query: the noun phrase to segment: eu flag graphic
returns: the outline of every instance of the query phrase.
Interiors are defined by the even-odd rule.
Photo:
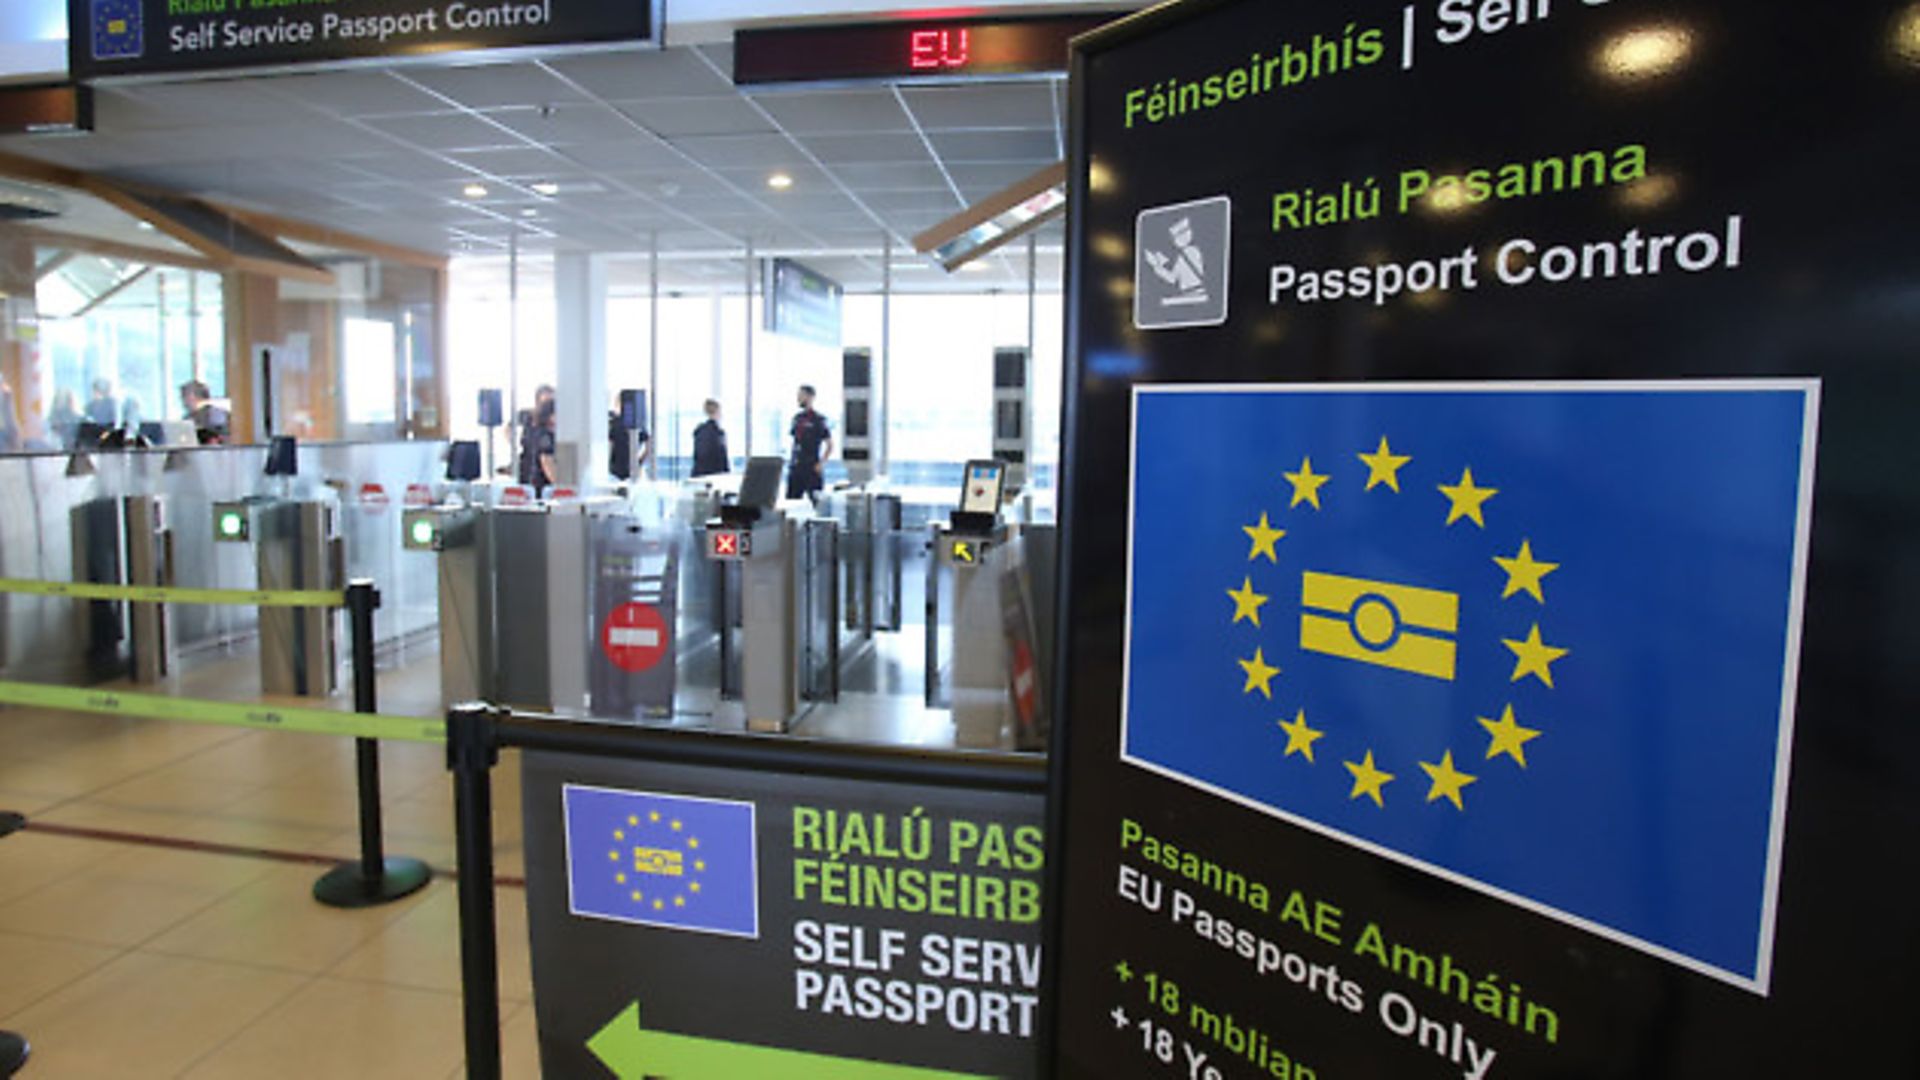
[[[1137,387],[1123,754],[1132,763],[1763,994],[1767,991],[1792,719],[1818,400],[1814,381],[1187,387]]]
[[[750,938],[758,938],[755,804],[567,784],[563,789],[571,912],[578,916]]]
[[[137,59],[144,55],[144,0],[91,0],[90,12],[92,57],[96,60]]]

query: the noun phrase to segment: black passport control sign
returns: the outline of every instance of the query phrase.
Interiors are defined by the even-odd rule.
[[[380,59],[426,57],[509,48],[650,43],[658,35],[658,0],[69,0],[70,72],[77,81],[139,76],[178,76],[268,68],[294,68]]]
[[[1911,890],[1920,853],[1893,824],[1920,816],[1912,572],[1920,525],[1910,508],[1920,237],[1920,3],[1886,0],[1811,7],[1779,0],[1388,0],[1326,4],[1186,0],[1077,39],[1073,67],[1062,637],[1049,958],[1054,1076],[1315,1080],[1920,1075]]]

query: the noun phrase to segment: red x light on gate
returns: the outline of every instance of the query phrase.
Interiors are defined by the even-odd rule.
[[[751,542],[749,534],[735,530],[714,530],[709,532],[709,556],[716,559],[741,559],[751,553]]]

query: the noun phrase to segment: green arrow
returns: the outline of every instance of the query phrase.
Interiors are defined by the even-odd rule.
[[[648,1031],[641,1027],[639,1004],[629,1006],[588,1041],[587,1048],[621,1080],[642,1080],[648,1076],[673,1080],[737,1080],[743,1076],[771,1080],[988,1080],[980,1075],[930,1069]]]

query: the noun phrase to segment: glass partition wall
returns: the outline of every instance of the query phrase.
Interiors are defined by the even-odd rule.
[[[681,480],[691,468],[693,433],[709,400],[717,403],[736,467],[749,455],[784,455],[799,385],[812,385],[836,433],[836,452],[827,479],[845,478],[838,439],[844,411],[842,349],[864,346],[875,358],[874,406],[886,429],[874,432],[876,464],[897,485],[957,486],[964,461],[992,455],[993,353],[1004,346],[1031,348],[1032,485],[1051,488],[1058,456],[1062,343],[1061,263],[1057,237],[1036,244],[1031,285],[1027,247],[1019,243],[974,269],[950,274],[910,251],[883,249],[853,252],[710,252],[608,257],[605,385],[612,411],[622,388],[647,391],[655,421],[656,476]],[[481,389],[504,388],[509,410],[530,408],[536,388],[557,381],[555,261],[550,252],[455,257],[451,270],[451,426],[455,438],[482,438],[477,403]],[[844,286],[838,347],[767,330],[759,265],[768,257],[794,258]],[[512,460],[511,434],[496,431],[497,462]]]

